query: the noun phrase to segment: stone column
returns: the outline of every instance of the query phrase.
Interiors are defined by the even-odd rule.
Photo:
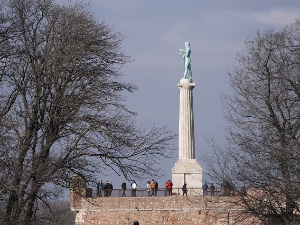
[[[194,126],[193,103],[193,93],[192,91],[195,86],[195,83],[179,83],[178,86],[180,90],[180,100],[179,123],[179,159],[195,159],[195,154],[194,133]]]
[[[191,79],[182,79],[178,85],[180,92],[180,99],[179,122],[179,159],[175,164],[172,169],[172,179],[174,191],[178,191],[182,195],[181,188],[185,182],[189,191],[188,190],[188,195],[202,195],[202,167],[198,163],[195,158],[195,151],[194,128],[193,99],[193,88],[195,87],[195,83],[192,83]]]

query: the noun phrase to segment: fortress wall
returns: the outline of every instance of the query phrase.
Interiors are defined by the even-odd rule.
[[[232,196],[223,197],[213,196],[190,196],[146,197],[123,197],[125,198],[115,197],[89,198],[85,199],[81,198],[80,204],[75,204],[74,201],[78,201],[78,195],[76,198],[76,194],[71,193],[71,206],[76,205],[77,207],[76,225],[114,224],[127,224],[132,225],[134,221],[138,221],[140,225],[157,224],[155,225],[166,224],[193,224],[218,225],[233,224],[235,221],[239,224],[256,224],[249,218],[240,223],[238,220],[243,209],[237,204],[237,199]],[[81,209],[77,208],[80,205]]]

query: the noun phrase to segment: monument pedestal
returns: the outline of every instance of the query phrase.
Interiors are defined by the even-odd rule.
[[[187,185],[188,191],[188,195],[203,195],[202,186],[202,168],[196,160],[197,159],[178,159],[178,160],[175,164],[172,169],[172,177],[173,187],[174,189],[179,188],[180,190],[181,196],[182,194],[181,189],[184,183],[188,184]]]

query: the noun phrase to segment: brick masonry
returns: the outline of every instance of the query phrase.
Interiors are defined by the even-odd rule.
[[[153,224],[159,225],[162,224],[189,224],[210,225],[245,224],[260,224],[252,220],[254,218],[245,218],[241,217],[243,209],[238,203],[238,198],[231,196],[178,196],[156,197],[113,197],[83,198],[71,190],[71,209],[76,212],[76,225],[112,224],[133,224],[134,221],[138,221],[140,225]]]

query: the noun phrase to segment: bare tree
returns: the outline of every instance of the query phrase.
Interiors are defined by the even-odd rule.
[[[87,11],[85,6],[81,4],[63,6],[55,4],[52,0],[3,0],[0,17],[0,142],[0,187],[6,202],[4,223],[9,224],[30,224],[33,218],[35,204],[37,199],[43,201],[47,196],[43,190],[52,184],[67,187],[74,172],[80,171],[88,181],[96,173],[110,168],[126,177],[140,177],[157,174],[156,158],[168,156],[169,150],[173,149],[172,141],[175,137],[166,127],[147,129],[136,125],[134,121],[135,114],[126,108],[124,92],[132,92],[137,88],[133,85],[122,81],[121,67],[130,60],[122,51],[121,44],[123,37],[120,33],[116,32],[104,22],[98,22],[92,14]]]
[[[55,225],[59,224],[68,225],[74,225],[75,223],[76,212],[71,211],[70,207],[70,203],[67,201],[55,201],[57,202],[53,202],[45,204],[43,203],[37,204],[36,209],[34,212],[34,215],[35,221],[31,224],[36,225]]]
[[[245,49],[237,57],[237,61],[229,71],[230,84],[233,89],[231,93],[224,94],[223,98],[225,107],[226,117],[229,123],[228,132],[228,145],[221,147],[214,146],[216,151],[215,160],[212,165],[215,176],[229,181],[236,186],[248,185],[248,195],[239,195],[245,207],[245,214],[257,217],[266,224],[298,224],[300,189],[300,122],[300,47],[300,21],[296,19],[296,22],[286,27],[280,32],[268,31],[261,33],[259,31],[255,39],[245,41]],[[217,169],[213,164],[218,165]]]

